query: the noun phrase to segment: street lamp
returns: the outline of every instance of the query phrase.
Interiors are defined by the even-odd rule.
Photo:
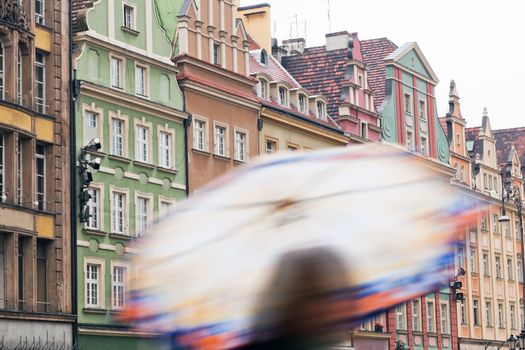
[[[523,298],[525,298],[525,249],[523,221],[522,215],[523,205],[521,195],[521,190],[520,186],[517,186],[512,183],[512,175],[507,165],[501,168],[500,173],[502,188],[502,214],[498,221],[504,223],[510,223],[510,218],[506,215],[505,202],[511,202],[516,206],[518,214],[521,244],[522,270],[522,278]],[[522,320],[522,331],[518,337],[519,347],[520,350],[525,350],[525,328],[525,320]]]
[[[511,334],[511,335],[507,341],[508,341],[509,345],[509,349],[512,350],[516,350],[516,347],[518,340],[515,336]]]

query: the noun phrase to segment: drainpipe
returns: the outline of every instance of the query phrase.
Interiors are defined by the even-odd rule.
[[[186,195],[188,198],[190,194],[189,181],[189,152],[190,146],[188,142],[189,140],[188,129],[191,125],[192,119],[192,115],[190,114],[184,121],[184,134],[185,150],[184,148],[185,154],[185,168],[186,180],[185,178],[186,184]],[[186,107],[185,106],[185,102],[183,102],[183,110],[185,111]]]
[[[77,239],[77,191],[76,162],[76,111],[75,104],[76,96],[72,96],[77,90],[75,85],[76,81],[76,73],[73,69],[73,42],[72,23],[73,19],[72,12],[72,0],[69,0],[69,34],[69,60],[69,90],[70,124],[70,212],[71,228],[70,241],[71,271],[71,290],[72,314],[75,316],[73,325],[72,336],[72,349],[78,349],[78,322],[77,299],[77,247],[76,243]]]

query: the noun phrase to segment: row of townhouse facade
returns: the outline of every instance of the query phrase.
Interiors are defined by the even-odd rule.
[[[213,179],[262,155],[282,151],[310,151],[369,142],[383,142],[419,155],[424,164],[443,177],[443,186],[452,186],[487,208],[476,224],[466,230],[457,249],[456,270],[463,269],[465,274],[457,277],[463,284],[464,299],[460,304],[449,286],[374,316],[350,333],[344,348],[460,350],[507,346],[504,340],[520,331],[523,323],[522,256],[516,207],[509,203],[506,210],[512,224],[500,223],[502,186],[499,167],[508,165],[513,183],[522,187],[521,155],[525,155],[525,130],[517,129],[492,131],[487,114],[480,128],[466,129],[455,84],[451,85],[449,114],[439,119],[434,89],[439,81],[416,42],[398,46],[386,38],[360,40],[356,32],[327,33],[325,46],[307,48],[304,39],[287,39],[280,46],[271,36],[269,4],[240,7],[237,0],[67,0],[0,0],[0,257],[0,330],[2,346],[23,348],[59,346],[83,349],[157,349],[168,345],[155,334],[140,333],[115,319],[126,305],[127,280],[132,271],[131,258],[140,253],[135,246],[151,224],[188,195],[195,195]]]

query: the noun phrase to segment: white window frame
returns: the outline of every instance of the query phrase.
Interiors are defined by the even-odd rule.
[[[460,321],[461,325],[467,325],[468,323],[468,318],[466,308],[467,308],[466,303],[466,299],[464,299],[460,304]]]
[[[274,138],[269,137],[265,137],[265,154],[271,154],[279,151],[279,140]],[[268,143],[271,143],[275,145],[275,149],[271,150],[272,149],[268,148]]]
[[[427,332],[430,333],[436,333],[436,321],[435,317],[436,312],[435,307],[435,301],[433,300],[427,300],[426,303],[426,307],[427,327]]]
[[[35,107],[37,112],[44,114],[46,113],[46,54],[41,51],[36,51],[35,54]],[[41,85],[42,89],[43,96],[39,97],[37,96],[38,86]],[[43,78],[42,81],[38,80],[38,71],[41,70]],[[43,61],[38,61],[37,58],[39,54]]]
[[[110,84],[111,88],[123,91],[125,88],[125,71],[126,61],[124,57],[112,54],[110,54]],[[120,66],[118,74],[118,79],[117,86],[115,83],[116,81],[114,80],[116,72],[114,71],[115,67],[113,62],[120,62]]]
[[[149,74],[149,68],[147,65],[135,63],[135,94],[140,97],[144,98],[148,98],[149,96],[149,86],[150,84],[149,79],[150,81]],[[142,71],[144,75],[143,78],[143,91],[139,91],[139,83],[138,85],[139,77],[139,71]]]
[[[137,10],[136,5],[130,2],[126,1],[122,1],[122,27],[135,31],[137,30]],[[131,21],[129,26],[126,25],[126,7],[130,8],[132,12],[131,13],[130,21]]]
[[[486,326],[492,326],[492,304],[490,300],[486,300],[485,303],[485,322]]]
[[[482,256],[483,262],[483,270],[484,276],[489,276],[491,272],[490,265],[490,259],[488,253],[486,253],[484,252]]]
[[[316,117],[319,119],[325,120],[326,118],[326,103],[322,100],[317,100],[316,103]]]
[[[505,327],[505,310],[503,302],[498,301],[497,305],[498,319],[498,328],[500,328],[500,329]]]
[[[23,104],[23,56],[22,51],[19,47],[17,53],[17,79],[16,84],[17,102],[18,106]]]
[[[171,198],[159,195],[158,198],[157,202],[158,206],[157,217],[161,217],[167,214],[167,212],[165,212],[163,213],[161,209],[163,204],[167,204],[171,209],[168,210],[172,210],[174,205],[178,204],[176,198]]]
[[[308,114],[309,112],[309,107],[308,96],[303,93],[299,93],[301,94],[298,94],[298,108],[300,112],[304,114]],[[301,103],[301,98],[303,98],[304,104],[303,106]],[[305,108],[302,108],[303,107]]]
[[[109,122],[110,142],[110,155],[126,158],[128,158],[129,147],[128,140],[129,135],[128,116],[122,115],[120,110],[117,110],[117,112],[110,111],[109,116],[110,124]],[[116,154],[114,146],[114,137],[115,137],[113,124],[113,120],[117,120],[123,123],[122,146],[122,155]]]
[[[229,127],[227,124],[214,121],[213,126],[213,130],[214,154],[220,156],[225,157],[229,157],[230,151],[230,146]],[[220,151],[218,141],[218,136],[217,132],[219,128],[223,129],[224,130],[223,139],[223,150],[222,154],[218,151]]]
[[[412,323],[413,331],[421,332],[422,330],[422,323],[421,314],[422,316],[421,309],[421,300],[419,299],[414,299],[416,300],[412,300]]]
[[[149,164],[153,163],[152,150],[152,127],[153,127],[151,122],[147,122],[144,117],[143,119],[134,119],[134,128],[135,150],[135,161],[142,163]],[[147,139],[145,140],[139,139],[139,128],[143,128],[146,130],[146,134]],[[140,145],[144,145],[147,149],[146,150],[146,159],[141,158],[143,155],[140,148]]]
[[[513,267],[514,263],[512,259],[513,258],[507,257],[507,278],[509,281],[513,281],[515,278],[514,273],[514,269]],[[509,263],[510,261],[510,265]]]
[[[258,78],[257,90],[257,94],[259,98],[266,100],[268,99],[269,83],[265,78]]]
[[[46,0],[35,0],[35,23],[36,23],[40,25],[45,25],[45,4]],[[37,8],[36,3],[40,3],[42,12],[41,13],[37,12]]]
[[[221,65],[222,63],[222,53],[221,44],[216,42],[214,42],[212,46],[212,63],[215,65]]]
[[[396,319],[396,330],[400,330],[405,331],[407,330],[407,325],[406,308],[406,304],[400,304],[395,307]]]
[[[36,208],[39,210],[46,210],[47,205],[47,163],[48,149],[48,145],[41,143],[36,143],[35,146],[35,198]],[[43,161],[43,174],[38,174],[37,169],[36,163],[39,159]],[[43,178],[43,191],[41,192],[38,191],[38,179],[39,177]],[[37,149],[40,145],[44,150],[44,154],[38,154]],[[43,202],[40,206],[40,202],[38,199],[39,195],[42,195],[43,200],[41,201]]]
[[[497,255],[495,257],[495,262],[496,278],[501,278],[503,277],[501,272],[502,265],[501,256]]]
[[[199,117],[194,117],[193,128],[193,149],[200,150],[198,151],[208,152],[209,146],[209,121],[207,118]],[[199,147],[199,141],[201,139],[196,137],[199,130],[202,132],[202,147]],[[202,130],[197,126],[202,122]]]
[[[97,257],[84,257],[84,304],[85,308],[90,309],[105,309],[105,260],[101,259]],[[97,279],[90,282],[96,281],[98,288],[97,292],[98,296],[98,301],[96,304],[88,303],[88,289],[87,269],[88,265],[94,265],[98,266],[98,272]]]
[[[134,200],[135,206],[135,237],[144,237],[147,232],[149,226],[153,220],[153,208],[154,198],[153,194],[140,192],[135,190],[135,196]],[[140,208],[139,203],[140,200],[146,200],[147,204],[146,213],[140,212]],[[142,215],[145,215],[145,222],[142,223],[146,226],[140,228],[139,224],[142,220],[138,218]]]
[[[84,227],[88,230],[103,231],[104,227],[103,223],[104,213],[104,184],[98,184],[92,183],[89,188],[91,195],[91,191],[98,191],[98,196],[96,204],[91,200],[94,198],[90,198],[87,205],[90,210],[91,215],[91,208],[95,206],[97,210],[98,216],[97,225],[91,225],[92,216],[85,222]]]
[[[280,105],[288,107],[289,105],[289,89],[286,87],[282,85],[279,85],[277,89],[277,95],[278,102]],[[284,96],[281,96],[281,91],[285,92],[284,93]]]
[[[114,187],[116,186],[110,186],[110,203],[111,233],[116,234],[122,235],[129,236],[129,208],[130,202],[129,189]],[[123,217],[122,224],[122,232],[116,230],[116,219],[115,215],[116,209],[114,205],[115,194],[119,194],[124,196],[124,202],[122,210]]]
[[[97,117],[96,137],[101,141],[102,147],[102,151],[104,147],[103,137],[102,139],[103,132],[104,118],[104,112],[102,108],[96,106],[94,102],[90,104],[82,104],[83,131],[86,127],[86,119],[87,113],[92,113],[98,116]],[[91,141],[84,132],[83,138],[84,140],[84,146]]]
[[[470,249],[470,260],[471,266],[470,266],[472,274],[473,273],[477,273],[477,259],[476,255],[477,255],[475,247],[471,246]]]
[[[478,299],[474,299],[473,302],[473,325],[476,326],[480,326],[481,322],[480,315],[480,306],[479,301]]]
[[[176,162],[175,155],[175,131],[172,127],[171,129],[168,124],[163,125],[158,125],[157,128],[158,158],[157,161],[158,166],[162,168],[174,170]],[[167,147],[162,144],[162,135],[168,136],[169,144]],[[168,151],[168,155],[167,159],[169,164],[163,163],[163,156],[162,156],[165,151]]]
[[[509,308],[510,328],[512,329],[516,329],[516,311],[515,304],[510,303]]]
[[[441,332],[444,334],[450,334],[449,310],[449,306],[448,303],[441,303],[440,306]]]
[[[248,130],[237,128],[235,128],[234,133],[234,158],[235,160],[240,162],[244,162],[248,161],[249,147],[249,135]],[[240,134],[244,134],[245,138],[242,142],[238,142],[238,135],[242,135]],[[244,152],[241,151],[239,146],[243,143],[244,149],[243,147]]]
[[[112,310],[120,310],[124,309],[127,305],[127,289],[130,273],[130,264],[126,262],[122,261],[111,261],[110,265],[111,271],[110,270],[111,278],[111,306]],[[122,305],[118,305],[117,300],[115,297],[116,288],[121,288],[122,292]],[[124,273],[122,277],[122,281],[116,280],[115,269],[123,269]]]

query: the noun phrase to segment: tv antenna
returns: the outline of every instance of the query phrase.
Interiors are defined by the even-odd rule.
[[[330,0],[327,0],[328,8],[328,19],[329,33],[333,32],[332,31],[331,24],[331,11]]]

